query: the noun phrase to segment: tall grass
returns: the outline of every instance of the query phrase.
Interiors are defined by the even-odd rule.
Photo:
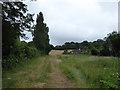
[[[119,84],[120,86],[119,78],[120,80],[120,76],[118,70],[118,59],[114,57],[106,57],[94,56],[86,55],[88,56],[84,55],[71,55],[69,56],[60,56],[60,59],[62,59],[62,62],[60,66],[62,71],[63,71],[68,78],[76,83],[76,82],[79,83],[80,78],[84,79],[88,85],[89,87],[96,88],[118,88]]]
[[[26,64],[26,63],[21,64],[19,67],[19,65],[15,66],[17,67],[10,70],[6,71],[3,72],[2,83],[3,88],[23,88],[27,87],[26,88],[30,87],[34,88],[36,84],[37,83],[41,82],[45,82],[47,79],[47,75],[51,70],[51,62],[48,58],[50,57],[48,56],[41,56],[43,57],[38,57],[31,60]]]

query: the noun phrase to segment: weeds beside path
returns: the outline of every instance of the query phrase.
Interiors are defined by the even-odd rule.
[[[48,56],[44,56],[46,57],[42,57],[36,58],[32,60],[26,64],[20,67],[20,66],[12,70],[8,71],[7,70],[4,74],[3,72],[3,88],[40,88],[44,86],[46,84],[44,83],[46,78],[47,78],[47,73],[51,72],[50,71],[50,61],[48,60]]]
[[[104,57],[85,55],[57,55],[53,53],[51,53],[51,54],[47,56],[43,56],[38,58],[35,58],[27,63],[18,66],[12,70],[7,71],[3,72],[2,82],[3,88],[104,88],[102,87],[109,88],[117,88],[119,84],[118,85],[119,74],[117,70],[118,69],[117,62],[118,62],[117,58],[113,57]]]
[[[46,56],[42,57],[36,58],[32,60],[26,64],[21,66],[19,66],[12,70],[7,71],[3,73],[3,88],[72,88],[73,86],[69,80],[67,78],[61,71],[59,68],[59,63],[61,63],[61,60],[56,57],[58,56]]]

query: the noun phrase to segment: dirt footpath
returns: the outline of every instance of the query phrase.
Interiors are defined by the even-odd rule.
[[[59,68],[59,63],[60,65],[61,61],[60,59],[54,59],[56,60],[52,60],[52,72],[48,75],[49,77],[49,79],[45,87],[50,88],[74,88],[72,84],[62,72]]]

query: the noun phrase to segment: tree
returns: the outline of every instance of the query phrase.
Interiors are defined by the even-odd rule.
[[[51,50],[55,49],[53,45],[51,43],[50,45],[50,50]]]
[[[105,39],[105,43],[103,44],[103,48],[100,52],[100,55],[108,56],[112,55],[113,56],[120,56],[120,34],[115,31],[113,31],[113,32],[108,34],[107,37],[103,38]]]
[[[92,49],[91,52],[92,55],[99,55],[99,53],[96,49]]]
[[[112,55],[115,56],[120,56],[120,34],[114,31],[112,33],[108,34],[108,36],[106,40],[106,41],[109,47],[108,46],[109,50],[110,52],[111,50]]]
[[[27,13],[28,9],[27,11],[27,5],[26,5],[21,2],[3,2],[2,5],[2,42],[3,58],[4,58],[9,56],[13,50],[14,49],[15,49],[14,47],[16,39],[20,38],[18,37],[20,36],[24,38],[26,38],[24,33],[23,32],[24,30],[31,31],[32,29],[32,22],[34,21],[32,17],[33,17],[33,14]]]
[[[44,19],[42,12],[40,12],[37,16],[35,28],[33,35],[34,36],[33,40],[35,45],[37,49],[43,52],[43,54],[48,54],[50,49],[49,40],[49,34],[48,36],[49,29],[45,23],[44,22],[43,23]]]

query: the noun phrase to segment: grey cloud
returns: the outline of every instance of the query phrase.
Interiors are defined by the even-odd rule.
[[[93,41],[100,38],[104,38],[106,35],[114,30],[117,30],[117,24],[118,16],[117,7],[117,3],[111,2],[107,2],[103,3],[99,2],[83,3],[77,2],[73,2],[74,0],[52,0],[51,2],[43,1],[44,0],[32,3],[28,2],[28,7],[30,11],[30,12],[39,14],[38,13],[41,11],[43,12],[45,21],[47,24],[50,30],[49,33],[50,39],[50,43],[54,45],[57,45],[62,44],[67,41],[76,41],[80,42],[84,40]],[[35,20],[36,18],[36,14],[34,18]]]

